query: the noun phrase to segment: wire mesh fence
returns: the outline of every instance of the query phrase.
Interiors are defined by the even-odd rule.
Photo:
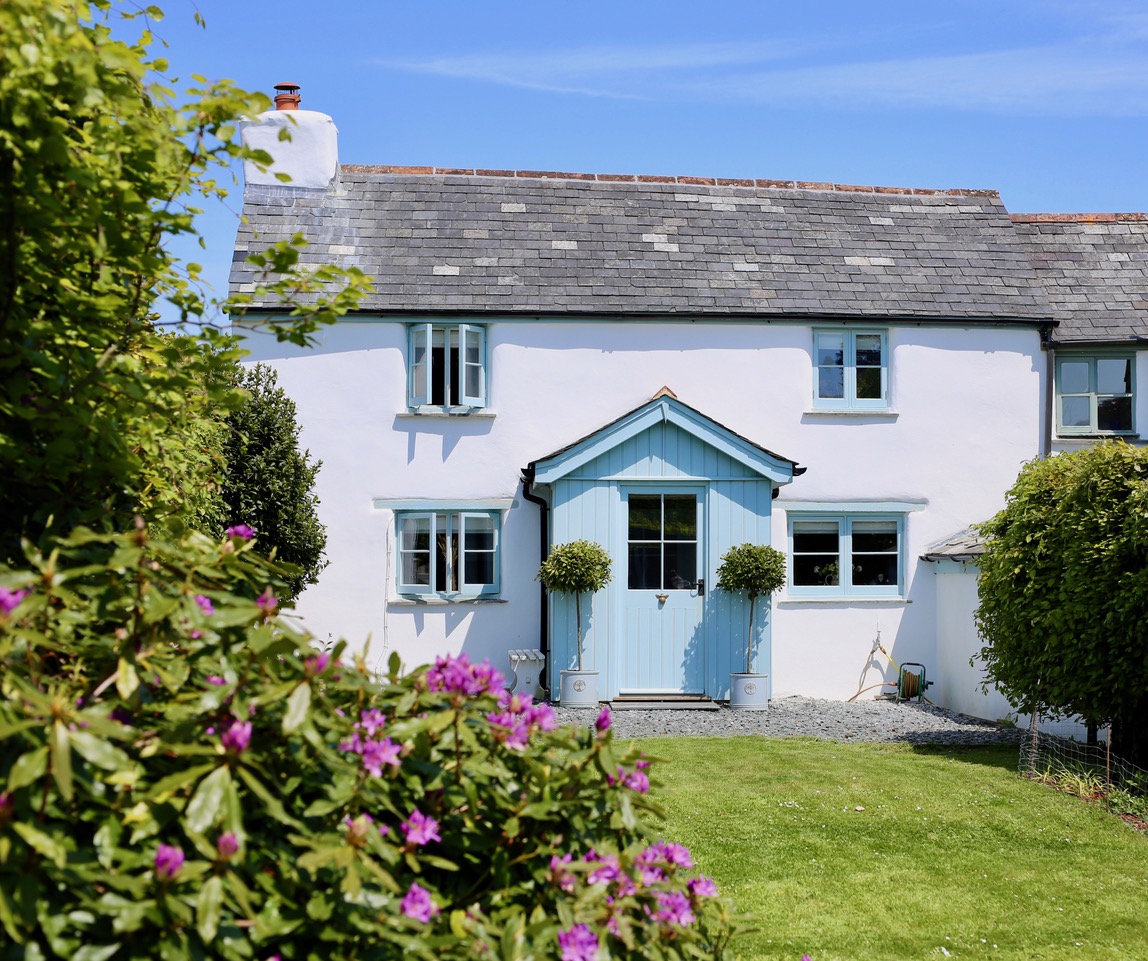
[[[1133,790],[1140,794],[1148,793],[1148,771],[1129,762],[1110,750],[1111,739],[1107,729],[1101,729],[1095,745],[1041,730],[1042,716],[1033,714],[1027,734],[1020,741],[1019,773],[1023,776],[1050,779],[1076,778],[1082,783],[1095,785],[1097,794],[1105,794],[1109,788],[1118,787]]]

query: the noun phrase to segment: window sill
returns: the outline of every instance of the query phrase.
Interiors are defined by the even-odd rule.
[[[387,606],[396,607],[416,607],[495,604],[504,604],[509,602],[502,597],[463,596],[457,597],[428,597],[424,598],[404,597],[390,598]]]
[[[1085,441],[1091,441],[1109,439],[1120,439],[1128,441],[1137,441],[1141,439],[1137,432],[1105,432],[1107,433],[1063,434],[1057,434],[1054,439],[1060,442]]]
[[[493,419],[497,415],[494,410],[486,408],[455,407],[457,408],[410,408],[396,412],[396,418],[444,419],[464,417]]]
[[[841,596],[825,597],[789,597],[776,601],[776,607],[796,607],[808,605],[846,607],[903,606],[913,602],[903,597],[890,596],[886,597],[845,597]]]
[[[837,418],[841,417],[850,418],[869,418],[895,420],[899,417],[899,412],[891,409],[855,409],[849,408],[833,409],[820,408],[803,411],[803,416],[810,417]]]

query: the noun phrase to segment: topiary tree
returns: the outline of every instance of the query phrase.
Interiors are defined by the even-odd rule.
[[[588,593],[592,594],[603,588],[611,579],[611,558],[605,549],[599,544],[585,540],[576,540],[554,547],[539,569],[536,578],[548,591],[573,595],[575,599],[577,632],[577,670],[583,670],[581,614],[581,595]]]
[[[985,552],[979,563],[977,626],[985,643],[979,654],[986,667],[986,682],[995,684],[1017,709],[1027,712],[1043,710],[1080,715],[1091,722],[1112,722],[1114,748],[1135,764],[1148,768],[1148,511],[1148,451],[1119,441],[1028,462],[1006,497],[1006,507],[979,529],[985,538]]]
[[[723,957],[733,928],[711,879],[694,875],[688,850],[651,834],[650,766],[637,750],[614,744],[606,711],[592,729],[557,728],[550,706],[504,691],[498,672],[458,656],[406,674],[395,657],[379,677],[360,658],[344,662],[342,642],[328,653],[276,616],[281,572],[256,554],[245,530],[218,541],[193,533],[178,541],[158,540],[144,527],[128,535],[77,534],[0,576],[0,956],[17,958],[326,959],[441,959],[610,957],[670,961]]]
[[[260,550],[299,569],[288,577],[289,597],[294,598],[308,584],[314,583],[325,564],[326,531],[317,514],[318,500],[313,487],[322,462],[311,461],[309,452],[299,450],[295,403],[277,383],[276,371],[264,363],[248,368],[235,367],[233,384],[244,392],[241,404],[226,414],[222,453],[226,465],[220,477],[220,493],[225,506],[225,521],[217,530],[236,524],[247,524],[257,531]]]
[[[717,573],[717,589],[733,593],[744,593],[748,595],[750,602],[746,650],[746,673],[752,673],[753,629],[755,602],[757,597],[770,595],[786,583],[786,559],[783,553],[770,546],[745,543],[731,548],[723,554]]]

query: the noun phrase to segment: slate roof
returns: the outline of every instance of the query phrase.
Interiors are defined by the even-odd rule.
[[[978,559],[984,552],[984,538],[970,527],[941,540],[926,548],[922,558],[931,561],[942,560],[967,561]]]
[[[1057,342],[1126,340],[1148,337],[1148,214],[1017,214],[1012,217],[1017,232],[1029,250],[1029,257],[1060,325],[1054,334]]]
[[[733,316],[1041,321],[1051,316],[1028,253],[995,191],[931,191],[769,181],[725,181],[700,178],[632,177],[511,171],[464,171],[343,165],[336,186],[326,191],[270,186],[248,187],[231,278],[233,290],[251,290],[252,277],[242,258],[264,243],[302,230],[310,242],[303,261],[358,266],[376,279],[376,292],[362,305],[365,310],[544,314]]]

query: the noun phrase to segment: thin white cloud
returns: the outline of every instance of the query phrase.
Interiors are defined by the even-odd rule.
[[[532,90],[600,97],[670,101],[755,102],[784,107],[835,107],[879,109],[929,108],[1026,114],[1144,116],[1148,108],[1148,12],[1110,9],[1108,18],[1089,20],[1090,34],[1082,34],[1072,42],[953,55],[860,60],[843,57],[845,44],[820,37],[815,44],[803,41],[585,48],[526,54],[479,54],[422,61],[380,62],[381,67]]]

